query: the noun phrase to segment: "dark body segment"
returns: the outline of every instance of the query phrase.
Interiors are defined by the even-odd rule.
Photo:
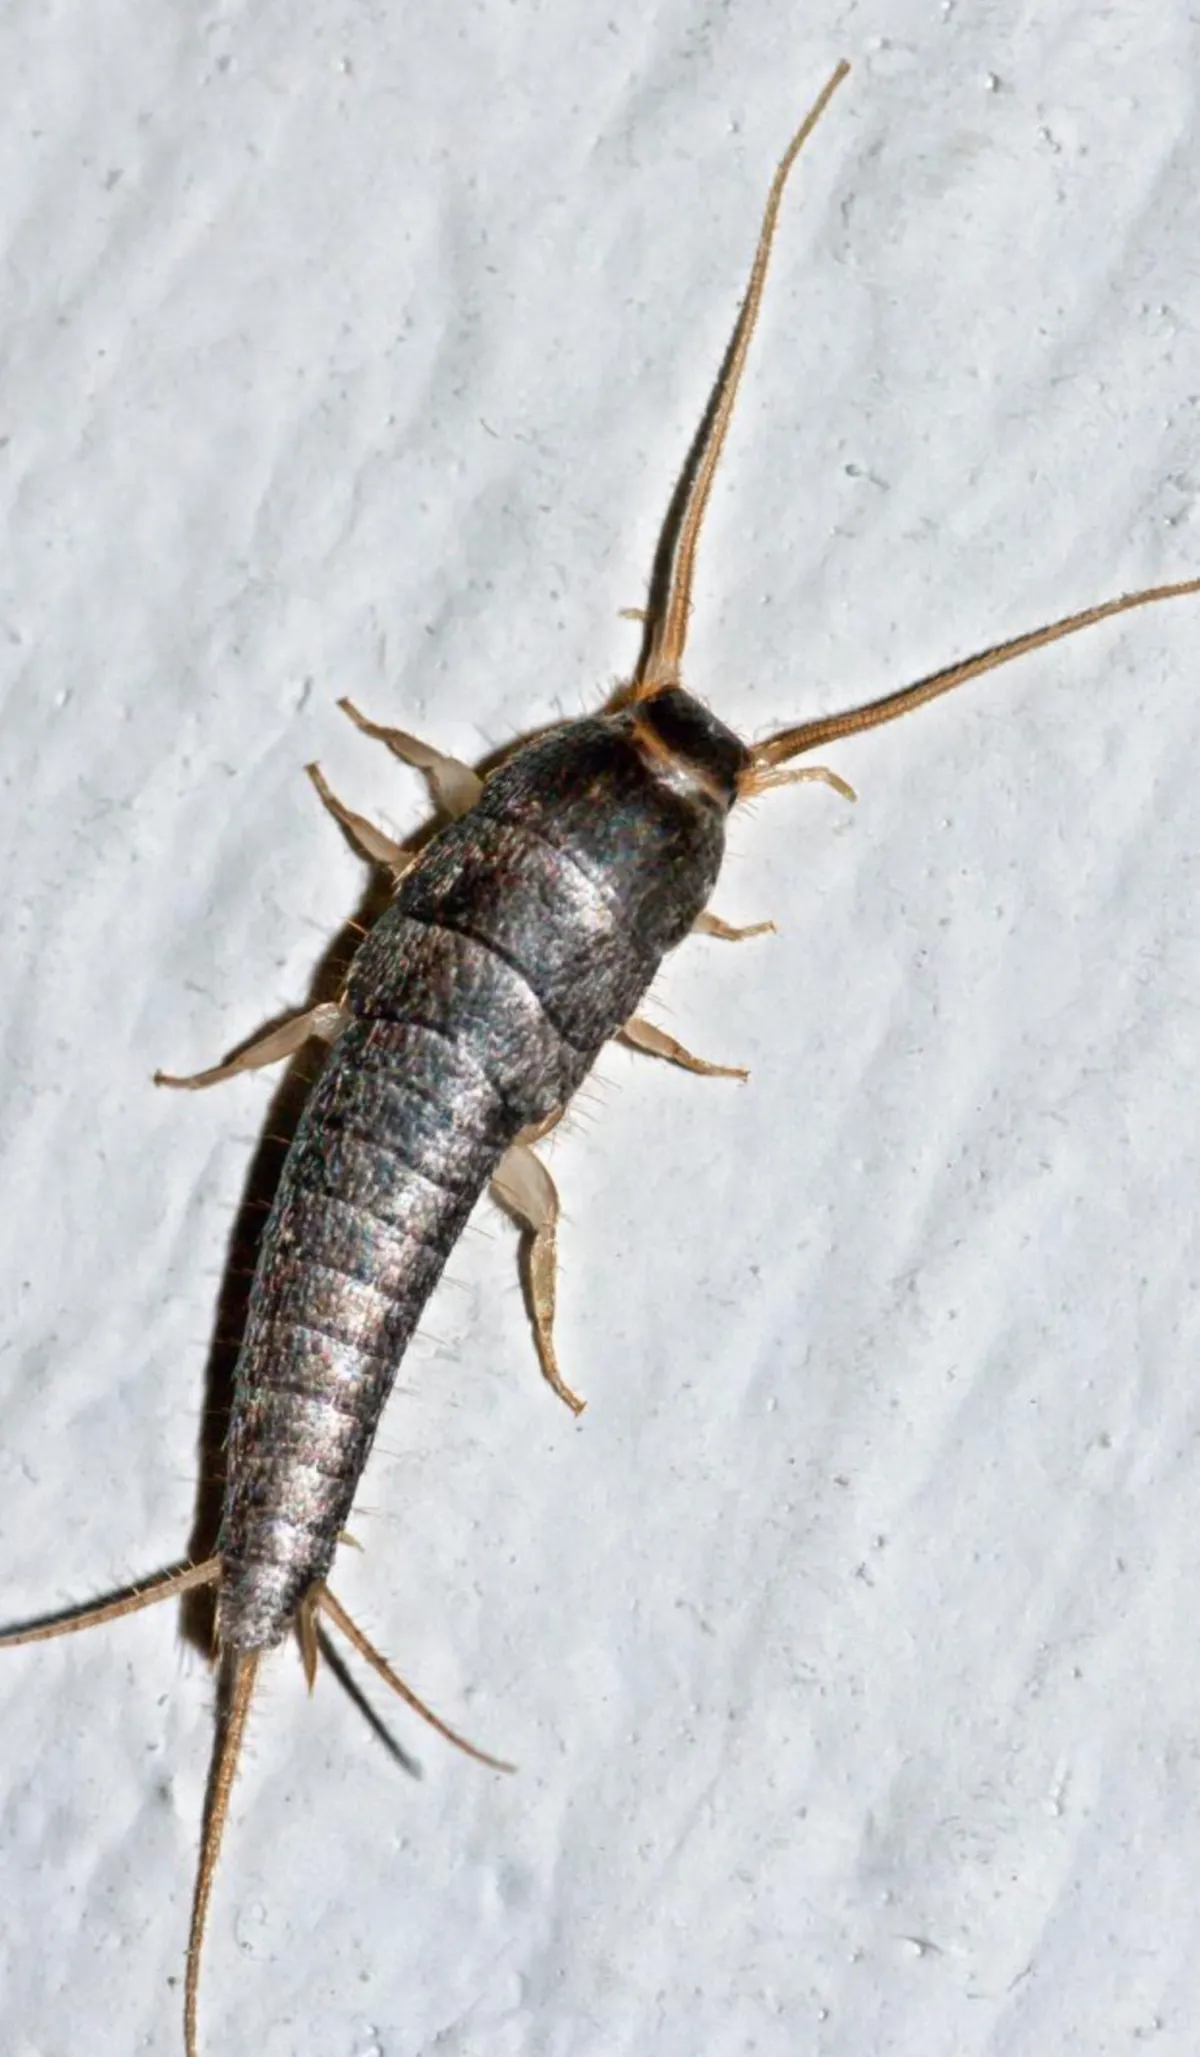
[[[476,807],[432,839],[357,955],[345,997],[352,1019],[332,1049],[296,1132],[262,1243],[236,1379],[221,1538],[220,1634],[225,1645],[250,1650],[281,1641],[310,1588],[325,1579],[400,1361],[435,1283],[483,1188],[514,1138],[567,1103],[607,1040],[634,1011],[666,951],[686,934],[709,897],[724,850],[724,823],[746,755],[735,737],[680,691],[646,708],[566,725],[520,750],[490,778]]]

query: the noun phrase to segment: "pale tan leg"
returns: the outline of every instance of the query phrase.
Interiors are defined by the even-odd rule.
[[[641,1051],[664,1059],[700,1076],[730,1077],[745,1081],[749,1075],[745,1068],[716,1065],[695,1056],[674,1038],[642,1017],[636,1016],[630,1018],[618,1032],[618,1039]]]
[[[391,870],[399,879],[415,862],[415,854],[387,836],[367,819],[350,809],[334,795],[317,764],[309,763],[306,770],[321,800],[330,813],[348,833],[361,852],[372,862]]]
[[[421,771],[427,779],[438,804],[453,818],[465,814],[477,801],[483,788],[483,780],[471,768],[403,731],[375,723],[363,715],[347,697],[337,703],[362,732],[384,743],[400,759]]]
[[[515,1140],[519,1145],[532,1146],[546,1137],[562,1120],[566,1112],[566,1105],[555,1109],[540,1121],[521,1130]]]
[[[332,1042],[350,1019],[349,1012],[339,1003],[329,1001],[291,1018],[227,1062],[192,1075],[180,1076],[159,1071],[154,1074],[155,1084],[190,1090],[202,1089],[233,1077],[245,1071],[263,1067],[295,1054],[310,1038]]]
[[[753,763],[739,783],[740,797],[744,799],[754,798],[769,790],[795,783],[815,782],[824,784],[852,803],[857,801],[857,792],[846,780],[826,766],[814,766],[791,770],[762,769],[757,763]]]
[[[704,910],[694,922],[692,932],[731,942],[736,942],[763,934],[776,932],[776,923],[768,920],[745,926],[732,926],[709,910]]]
[[[561,1379],[553,1337],[556,1296],[556,1239],[560,1200],[549,1172],[527,1143],[518,1140],[505,1152],[490,1182],[493,1195],[517,1220],[531,1238],[525,1249],[526,1282],[539,1360],[545,1379],[576,1416],[583,1412],[586,1403]]]

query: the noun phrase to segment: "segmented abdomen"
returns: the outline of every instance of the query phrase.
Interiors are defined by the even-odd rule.
[[[490,779],[476,808],[431,841],[355,958],[345,1000],[353,1018],[337,1040],[297,1128],[262,1244],[236,1376],[221,1534],[220,1638],[237,1649],[265,1647],[282,1640],[308,1590],[326,1576],[400,1361],[435,1283],[499,1157],[519,1133],[567,1103],[606,1040],[634,1009],[663,956],[703,906],[719,863],[724,810],[664,783],[631,743],[629,716],[577,723],[526,748]]]
[[[239,1361],[228,1450],[226,1506],[218,1545],[224,1568],[220,1607],[222,1640],[246,1649],[279,1641],[308,1588],[326,1575],[402,1355],[443,1267],[501,1154],[529,1118],[481,1062],[463,990],[517,1033],[550,1029],[522,977],[483,946],[447,931],[419,927],[395,915],[388,921],[408,972],[396,997],[405,1018],[374,1014],[354,1020],[340,1036],[305,1108],[267,1225]],[[554,1035],[558,1070],[573,1075],[579,1058]]]

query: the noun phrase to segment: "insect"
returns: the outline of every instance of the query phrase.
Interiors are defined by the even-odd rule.
[[[836,68],[785,152],[770,189],[745,297],[709,404],[668,515],[645,610],[642,654],[632,680],[601,714],[559,725],[509,754],[485,779],[426,744],[348,709],[360,727],[427,774],[448,821],[415,859],[315,781],[328,808],[372,860],[396,874],[395,896],[357,954],[340,997],[297,1016],[224,1063],[166,1084],[197,1089],[291,1056],[315,1039],[329,1052],[296,1132],[262,1242],[238,1366],[227,1450],[223,1515],[215,1553],[82,1611],[8,1632],[6,1646],[72,1633],[204,1586],[217,1588],[218,1722],[187,1951],[184,2033],[188,2057],[197,2057],[199,1976],[206,1921],[234,1777],[263,1655],[296,1629],[310,1685],[318,1664],[318,1622],[333,1626],[423,1719],[482,1762],[506,1770],[450,1728],[407,1686],[346,1613],[327,1583],[382,1411],[413,1330],[476,1201],[489,1183],[527,1230],[534,1335],[546,1380],[575,1413],[583,1407],[560,1373],[554,1339],[557,1192],[533,1145],[555,1122],[613,1035],[699,1073],[720,1073],[636,1013],[665,954],[696,929],[726,941],[744,937],[708,910],[733,806],[790,782],[817,780],[850,794],[834,771],[793,761],[839,738],[889,721],[1020,656],[1123,611],[1200,590],[1197,578],[1126,595],[1031,631],[853,711],[788,727],[761,743],[746,744],[682,684],[698,543],[761,304],[783,191],[799,152],[849,68]]]

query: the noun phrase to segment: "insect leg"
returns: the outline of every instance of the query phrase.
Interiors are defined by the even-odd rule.
[[[399,1676],[331,1593],[327,1586],[321,1585],[314,1589],[311,1597],[314,1610],[322,1611],[382,1679],[407,1705],[441,1735],[465,1753],[488,1767],[507,1772],[515,1770],[514,1765],[489,1755],[472,1744],[437,1716]]]
[[[634,1016],[627,1021],[618,1033],[618,1039],[645,1053],[662,1058],[698,1075],[716,1077],[731,1077],[745,1082],[749,1075],[745,1068],[716,1065],[695,1056],[673,1037],[640,1016]]]
[[[294,1054],[311,1038],[331,1043],[350,1019],[349,1013],[339,1002],[325,1002],[289,1019],[260,1039],[249,1045],[228,1061],[193,1075],[180,1076],[158,1071],[153,1075],[156,1084],[191,1090],[201,1089],[233,1077],[244,1071],[264,1067]]]
[[[811,782],[824,784],[851,803],[857,802],[857,792],[846,780],[825,765],[788,770],[753,767],[743,778],[740,789],[740,798],[756,797],[766,791],[792,784]]]
[[[763,934],[776,932],[776,923],[768,920],[745,926],[733,926],[706,909],[697,918],[693,925],[692,933],[702,934],[718,939],[733,942],[739,941]]]
[[[579,1415],[587,1404],[561,1379],[553,1337],[556,1296],[556,1239],[560,1205],[557,1191],[549,1171],[525,1141],[518,1140],[507,1149],[491,1179],[491,1193],[527,1233],[522,1255],[522,1266],[541,1370],[548,1383],[574,1414]]]
[[[305,769],[327,810],[346,831],[359,850],[372,862],[391,870],[398,878],[410,868],[416,855],[387,836],[364,817],[350,809],[334,795],[317,764],[311,762]]]
[[[0,1647],[12,1647],[52,1639],[118,1619],[217,1580],[221,1572],[221,1559],[213,1557],[198,1565],[186,1565],[163,1573],[141,1585],[128,1588],[102,1601],[19,1628],[0,1633]]]
[[[437,804],[452,818],[464,814],[477,802],[484,782],[471,768],[403,731],[375,723],[363,715],[348,698],[342,698],[337,704],[362,732],[384,743],[397,757],[421,771],[426,777]]]

